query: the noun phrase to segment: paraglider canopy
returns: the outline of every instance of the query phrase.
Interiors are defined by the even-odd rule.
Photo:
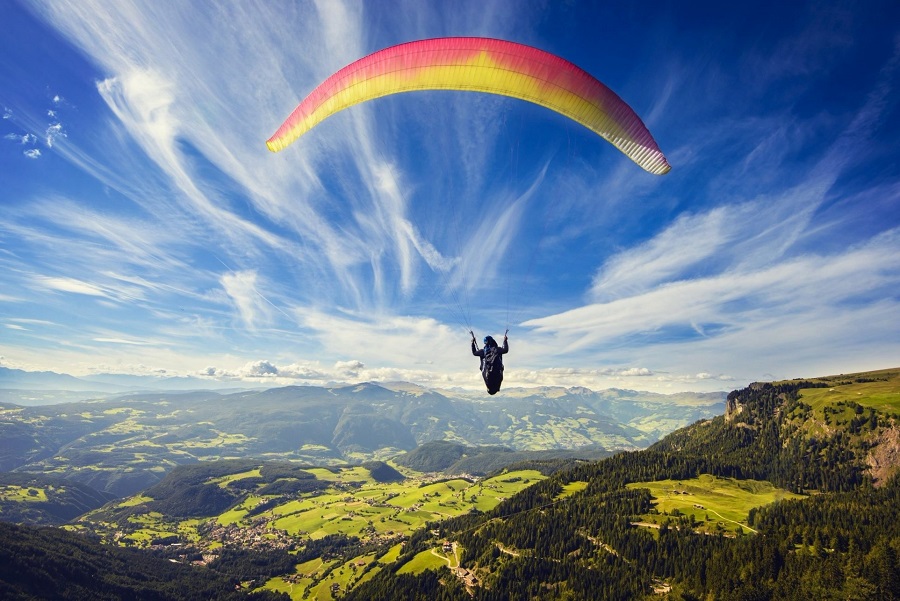
[[[384,49],[362,58],[331,75],[308,95],[267,142],[267,147],[273,151],[281,150],[328,117],[355,104],[392,94],[420,90],[462,90],[496,94],[522,99],[554,110],[585,126],[610,142],[646,171],[659,175],[667,173],[671,168],[652,136],[636,113],[615,93],[593,76],[565,59],[535,48],[512,42],[487,38],[453,37],[414,41]]]

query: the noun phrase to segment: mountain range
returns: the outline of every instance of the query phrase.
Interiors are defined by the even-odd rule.
[[[385,384],[363,383],[355,385],[330,387],[298,386],[224,393],[215,391],[165,392],[139,392],[36,406],[0,403],[0,470],[51,475],[71,480],[117,496],[126,496],[156,484],[173,466],[196,461],[248,457],[298,461],[322,465],[390,458],[430,441],[447,440],[470,446],[497,445],[513,451],[573,450],[586,447],[585,456],[594,451],[631,450],[646,447],[677,427],[722,413],[725,393],[663,395],[615,389],[597,392],[582,388],[511,389],[493,397],[450,391],[431,390],[405,383]]]
[[[86,398],[85,394],[102,397],[130,392],[145,391],[240,390],[266,388],[264,384],[238,383],[218,380],[210,378],[141,376],[124,374],[97,374],[86,377],[79,377],[48,371],[35,372],[4,367],[0,366],[0,402],[16,402],[23,405],[44,405]]]

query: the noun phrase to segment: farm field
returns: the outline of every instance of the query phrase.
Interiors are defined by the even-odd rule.
[[[273,528],[286,531],[290,534],[300,534],[314,539],[337,533],[362,537],[380,535],[392,536],[413,531],[428,522],[455,516],[476,509],[483,511],[491,510],[503,499],[544,478],[539,472],[530,470],[514,472],[475,482],[460,478],[429,482],[417,481],[398,483],[384,483],[368,482],[352,490],[336,490],[291,501],[273,508],[271,512]]]
[[[398,543],[382,554],[368,553],[354,557],[344,562],[334,560],[324,561],[318,558],[298,564],[295,569],[295,573],[270,579],[262,588],[288,594],[292,599],[317,600],[332,600],[337,592],[345,592],[371,578],[381,570],[381,566],[390,564],[398,558],[403,546]]]
[[[648,488],[654,499],[654,506],[657,512],[641,516],[639,524],[651,527],[658,527],[667,520],[681,516],[690,516],[699,532],[737,531],[739,527],[742,534],[754,532],[746,522],[751,509],[782,500],[799,499],[805,497],[774,487],[770,482],[716,477],[711,475],[702,475],[697,478],[686,480],[667,480],[633,483],[626,485],[632,489]]]
[[[271,510],[272,527],[295,535],[318,539],[330,534],[343,534],[367,540],[398,538],[422,527],[427,523],[462,514],[475,508],[481,511],[488,511],[508,497],[545,477],[535,470],[520,470],[478,481],[456,478],[431,482],[415,479],[397,483],[378,483],[370,479],[351,491],[337,490],[279,505]],[[269,579],[264,588],[287,593],[294,599],[332,599],[333,592],[346,591],[373,576],[384,566],[396,560],[403,546],[397,543],[381,556],[371,553],[355,557],[343,563],[333,562],[326,565],[318,560],[297,565],[297,574]],[[435,540],[435,548],[421,554],[401,569],[416,574],[424,570],[458,565],[457,555],[441,550],[441,541]],[[359,467],[346,475],[358,482],[363,475]],[[324,469],[333,478],[335,473]]]
[[[187,519],[176,519],[152,509],[154,500],[148,495],[136,495],[105,508],[94,517],[89,515],[69,528],[91,530],[112,544],[145,548],[178,544],[194,549],[194,555],[212,553],[223,547],[244,549],[281,549],[299,552],[311,541],[318,541],[332,535],[355,537],[360,541],[360,553],[349,558],[298,562],[295,572],[270,578],[263,584],[264,588],[286,593],[293,599],[330,599],[370,578],[400,555],[404,538],[427,524],[474,511],[490,511],[502,501],[546,477],[536,470],[513,471],[483,479],[466,476],[443,478],[422,475],[403,468],[405,479],[398,482],[378,482],[364,466],[304,468],[322,486],[309,492],[274,495],[261,494],[261,469],[242,469],[233,473],[208,478],[202,485],[225,489],[237,486],[246,492],[235,504],[216,515]],[[417,571],[458,565],[458,555],[442,550],[442,541],[435,539],[435,547],[403,569]]]

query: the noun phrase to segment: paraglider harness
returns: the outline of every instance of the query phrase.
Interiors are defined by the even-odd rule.
[[[492,337],[486,337],[485,342],[484,353],[481,358],[480,370],[487,376],[497,370],[503,371],[502,356],[500,349]],[[490,340],[490,344],[486,343]]]
[[[480,357],[480,370],[489,393],[492,395],[499,391],[503,378],[503,372],[504,368],[502,360],[503,351],[497,344],[492,337],[486,336],[483,341],[484,347]],[[474,344],[474,333],[473,336],[473,346]]]

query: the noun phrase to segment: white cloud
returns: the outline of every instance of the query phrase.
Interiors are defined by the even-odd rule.
[[[67,137],[67,135],[63,129],[62,123],[53,123],[48,126],[45,132],[45,143],[48,148],[52,148],[58,139]]]
[[[23,145],[34,145],[38,139],[34,135],[29,133],[23,134],[8,133],[4,137],[9,140],[18,142]]]
[[[252,329],[270,322],[272,317],[272,310],[274,306],[259,290],[259,274],[253,270],[225,273],[219,280],[223,288],[238,312],[238,316],[245,326]]]
[[[24,151],[23,154],[28,158],[32,159],[36,159],[40,158],[42,152],[38,149],[29,149],[31,150]]]
[[[461,249],[461,257],[454,274],[449,283],[452,289],[468,288],[477,289],[484,282],[491,282],[497,279],[498,273],[502,268],[505,257],[511,248],[515,248],[519,228],[529,202],[535,195],[544,181],[548,165],[544,164],[526,191],[514,199],[504,198],[496,204],[484,208],[484,214],[479,215],[478,224]]]
[[[449,370],[470,364],[466,335],[428,317],[384,315],[362,315],[354,313],[331,313],[309,309],[297,309],[295,313],[300,324],[314,335],[323,350],[320,356],[340,358],[350,355],[357,358],[352,361],[362,363],[372,370],[394,364],[406,365],[410,369],[417,369],[417,365],[435,364]]]
[[[128,345],[141,346],[154,344],[154,343],[145,341],[122,338],[98,337],[91,339],[96,342],[123,345]]]
[[[246,364],[241,371],[241,374],[247,377],[264,377],[279,376],[279,369],[269,361],[261,360]]]
[[[54,322],[46,320],[39,319],[21,318],[11,318],[10,321],[32,325],[51,326],[56,325]]]
[[[300,363],[295,363],[279,368],[279,374],[284,377],[302,380],[315,380],[323,382],[329,379],[333,379],[327,372],[320,368],[318,364],[313,362],[304,362]]]
[[[335,363],[334,368],[335,372],[344,376],[345,377],[358,377],[360,373],[365,367],[364,363],[354,360],[349,361],[340,361]]]
[[[95,285],[72,278],[58,277],[39,276],[35,278],[35,282],[42,287],[52,290],[106,298],[107,294],[101,288]]]
[[[304,383],[320,385],[330,382],[341,380],[348,376],[347,371],[339,368],[331,369],[324,369],[318,363],[305,361],[292,363],[280,366],[268,360],[255,360],[247,363],[241,367],[234,369],[210,366],[196,372],[198,376],[229,380],[237,380],[258,381],[262,379],[274,385],[286,385],[300,381]]]
[[[156,71],[144,69],[133,69],[116,78],[110,78],[98,83],[98,91],[123,125],[151,160],[165,173],[172,183],[192,205],[193,209],[215,229],[245,248],[254,238],[273,248],[281,248],[283,244],[279,237],[224,208],[197,185],[203,178],[195,178],[190,162],[182,151],[179,141],[184,134],[182,130],[183,124],[175,109],[174,83]]]
[[[607,300],[641,293],[662,283],[685,276],[702,261],[707,261],[738,235],[740,230],[733,228],[735,222],[742,222],[751,215],[758,215],[753,206],[739,209],[721,207],[701,215],[683,215],[658,235],[642,245],[619,253],[609,258],[594,279],[592,294],[597,300]]]
[[[637,376],[641,377],[654,375],[652,371],[647,368],[639,367],[635,367],[619,371],[616,375],[627,376]]]
[[[811,367],[835,354],[834,339],[867,340],[870,366],[891,347],[890,337],[898,333],[894,320],[879,322],[877,316],[898,307],[890,292],[900,281],[900,272],[891,264],[900,251],[899,232],[893,229],[851,246],[834,244],[848,223],[823,218],[818,210],[832,202],[833,187],[844,169],[851,165],[885,112],[885,87],[878,85],[855,118],[809,171],[789,174],[798,183],[782,192],[680,216],[644,243],[622,250],[607,259],[593,280],[592,304],[528,322],[553,345],[564,345],[567,356],[627,357],[655,367],[688,373],[692,362],[719,369],[695,373],[698,380],[732,379],[728,374],[741,360],[747,372],[766,373],[765,362]],[[882,323],[867,338],[860,335],[872,323]],[[781,163],[772,165],[772,170],[787,168]],[[854,332],[849,320],[860,323]]]
[[[604,390],[610,388],[620,388],[663,393],[681,390],[689,390],[697,392],[715,392],[734,388],[726,376],[709,381],[703,374],[675,373],[655,373],[646,368],[636,367],[576,368],[565,368],[523,369],[507,368],[505,375],[505,386],[510,387],[538,387],[542,386],[585,387],[594,390]],[[480,390],[479,386],[471,386],[476,390]]]
[[[147,266],[173,264],[161,249],[175,244],[180,232],[143,220],[118,216],[111,210],[101,211],[78,204],[70,198],[51,195],[29,205],[28,212],[12,210],[7,214],[11,221],[13,217],[23,224],[15,228],[17,235],[33,244],[55,249],[59,256],[72,259],[85,256],[83,250],[89,242],[92,250],[89,263],[106,267],[115,263],[142,263]],[[34,218],[52,225],[53,234],[48,234],[45,229],[33,223]],[[184,263],[178,262],[172,265],[184,271]]]
[[[327,75],[367,52],[365,12],[354,3],[319,3],[298,22],[287,23],[278,9],[256,7],[251,11],[239,5],[221,5],[213,16],[203,10],[160,11],[151,3],[87,2],[76,4],[37,3],[45,16],[97,61],[108,76],[97,87],[121,127],[189,203],[171,202],[169,190],[133,190],[147,185],[146,169],[130,181],[90,163],[68,144],[63,152],[155,214],[170,206],[177,211],[187,210],[228,239],[237,256],[260,257],[271,251],[288,256],[306,280],[329,280],[328,300],[366,310],[391,304],[397,291],[408,296],[420,285],[419,263],[444,272],[457,260],[438,246],[409,214],[410,185],[391,157],[391,145],[374,136],[377,125],[367,107],[357,107],[324,126],[345,130],[342,135],[310,137],[280,158],[262,151],[261,131],[269,134],[299,99]],[[231,179],[255,210],[272,222],[258,225],[232,211],[224,193],[202,184],[194,158],[183,150],[187,146]],[[521,12],[497,6],[475,18],[469,10],[454,17],[467,22],[466,29],[497,32],[527,19]],[[428,8],[410,3],[404,13],[411,29],[434,30],[448,25]],[[322,190],[317,162],[339,160],[335,176],[348,193]],[[193,44],[198,23],[211,32],[234,20],[242,23],[240,30],[209,35],[212,42]],[[463,155],[456,150],[445,155],[470,158],[482,168],[492,142],[485,138],[476,152]],[[357,216],[355,222],[333,223],[334,212]],[[515,231],[499,232],[498,243],[508,244]],[[111,142],[131,153],[119,132]],[[298,53],[296,39],[304,39],[303,51]]]
[[[883,356],[900,337],[900,324],[886,316],[892,311],[900,312],[900,305],[888,292],[900,285],[900,273],[893,258],[900,255],[900,231],[890,231],[865,244],[831,255],[806,255],[756,269],[741,264],[718,274],[670,283],[630,296],[603,303],[597,303],[528,322],[548,346],[564,348],[567,355],[573,358],[585,352],[599,358],[616,355],[634,358],[650,366],[668,365],[667,369],[688,371],[692,362],[712,366],[703,380],[711,374],[731,372],[738,363],[750,373],[766,373],[765,363],[815,367],[815,362],[829,356],[845,356],[850,352],[846,341],[855,340],[874,364],[880,366],[879,355]],[[835,345],[843,350],[835,354]]]

